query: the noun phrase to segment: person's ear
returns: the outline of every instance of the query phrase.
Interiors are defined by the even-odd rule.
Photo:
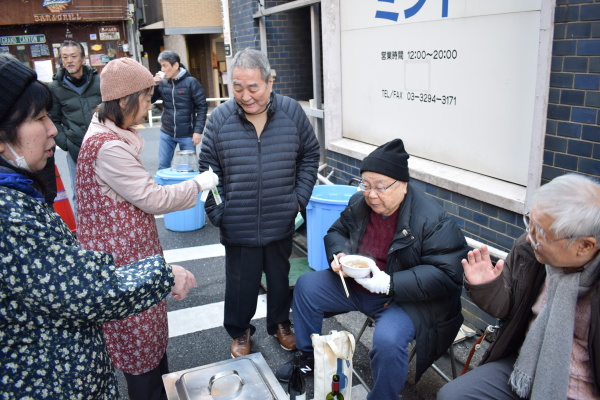
[[[597,243],[596,238],[592,237],[586,237],[578,239],[578,253],[585,256],[598,250],[596,249]]]
[[[175,62],[172,64],[175,69],[178,70],[179,70],[180,66],[180,63],[179,62]]]

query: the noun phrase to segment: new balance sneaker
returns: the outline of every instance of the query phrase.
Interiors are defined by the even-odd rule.
[[[301,362],[300,369],[305,376],[309,376],[313,375],[314,371],[314,353],[305,353],[301,352],[300,360]],[[289,382],[294,366],[294,361],[293,359],[288,362],[278,367],[275,372],[275,375],[278,380],[285,383]]]

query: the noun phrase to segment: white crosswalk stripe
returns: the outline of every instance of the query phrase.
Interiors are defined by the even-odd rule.
[[[218,302],[201,306],[188,308],[175,311],[168,312],[169,333],[169,337],[175,337],[195,332],[215,328],[223,325],[224,306],[224,302]],[[254,320],[266,317],[266,293],[258,296],[257,311],[252,320]]]

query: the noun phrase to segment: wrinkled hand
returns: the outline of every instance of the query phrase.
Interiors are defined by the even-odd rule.
[[[502,272],[504,265],[504,260],[499,260],[494,268],[493,264],[492,264],[487,246],[483,245],[480,250],[476,249],[468,252],[467,259],[462,259],[461,261],[464,271],[465,277],[470,284],[477,285],[489,282],[497,278]]]
[[[387,294],[390,283],[391,276],[386,273],[380,270],[376,265],[372,265],[370,269],[371,269],[372,277],[368,278],[355,279],[355,281],[361,285],[366,289],[373,293]]]
[[[182,267],[177,265],[171,265],[172,271],[174,275],[174,281],[175,283],[171,290],[171,294],[172,294],[175,300],[180,300],[184,299],[187,295],[190,289],[197,286],[196,280],[192,273],[188,271]]]
[[[210,171],[206,171],[194,177],[194,180],[201,185],[202,191],[207,190],[212,190],[217,186],[218,182],[218,176],[214,172]]]

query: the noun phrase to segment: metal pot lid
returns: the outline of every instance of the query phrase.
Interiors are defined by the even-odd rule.
[[[252,360],[246,359],[235,359],[226,364],[201,367],[182,374],[175,384],[178,396],[182,400],[232,400],[236,399],[271,400],[275,399],[272,392]]]

